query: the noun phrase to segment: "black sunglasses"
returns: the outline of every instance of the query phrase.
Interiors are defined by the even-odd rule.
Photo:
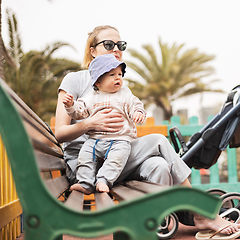
[[[118,49],[121,51],[125,51],[127,46],[127,42],[123,41],[119,41],[116,43],[111,40],[104,40],[98,43],[93,47],[95,47],[100,44],[103,43],[104,48],[109,51],[114,49],[115,45],[117,45]]]

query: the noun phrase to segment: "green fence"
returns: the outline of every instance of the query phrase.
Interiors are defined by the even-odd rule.
[[[228,175],[223,176],[219,170],[219,161],[209,169],[209,175],[201,175],[199,170],[192,169],[191,179],[191,183],[193,187],[198,188],[202,190],[206,190],[214,188],[219,188],[227,192],[240,192],[240,182],[238,182],[237,165],[237,152],[235,148],[230,148],[228,147],[226,151],[227,161],[227,168],[226,174]],[[193,117],[189,119],[189,124],[185,125],[181,124],[179,116],[173,116],[169,122],[164,120],[163,125],[167,125],[168,129],[168,133],[173,126],[177,126],[184,137],[189,137],[203,128],[204,125],[199,125],[198,119],[197,117]]]

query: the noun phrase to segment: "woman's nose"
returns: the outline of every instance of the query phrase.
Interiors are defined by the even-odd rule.
[[[119,50],[117,46],[118,45],[115,45],[113,51],[119,51]]]

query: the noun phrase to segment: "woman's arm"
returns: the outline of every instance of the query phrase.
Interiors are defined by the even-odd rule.
[[[63,105],[62,101],[64,96],[66,92],[60,89],[58,96],[58,101],[56,111],[56,119],[55,134],[57,139],[60,143],[64,142],[71,141],[91,130],[101,131],[116,132],[120,130],[123,126],[123,119],[121,114],[117,113],[111,113],[112,109],[105,109],[97,113],[93,116],[80,122],[71,125],[71,118],[66,112]]]

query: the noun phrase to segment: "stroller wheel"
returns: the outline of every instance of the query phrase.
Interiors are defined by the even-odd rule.
[[[162,223],[163,224],[160,224],[157,231],[157,235],[158,239],[169,239],[174,236],[178,229],[179,224],[177,215],[174,213],[172,213],[168,215]]]
[[[206,191],[207,193],[215,195],[218,195],[219,197],[227,193],[223,190],[218,188],[212,188],[214,189],[210,189]]]
[[[222,201],[222,208],[229,209],[229,208],[233,208],[235,207],[239,209],[240,197],[240,193],[236,192],[229,192],[231,193],[227,193],[221,196],[220,198]]]
[[[223,201],[222,206],[221,205],[222,209],[220,210],[220,214],[221,213],[227,209],[234,207],[234,203],[232,199],[231,201],[231,198],[229,198],[225,200],[224,199],[228,196],[225,194],[227,194],[224,190],[217,188],[212,188],[214,189],[210,189],[206,191],[208,193],[216,196],[222,199]]]
[[[227,193],[221,196],[220,198],[222,201],[222,208],[221,206],[220,216],[225,218],[226,220],[230,220],[239,223],[240,219],[240,193],[236,192],[229,192],[231,193]]]

